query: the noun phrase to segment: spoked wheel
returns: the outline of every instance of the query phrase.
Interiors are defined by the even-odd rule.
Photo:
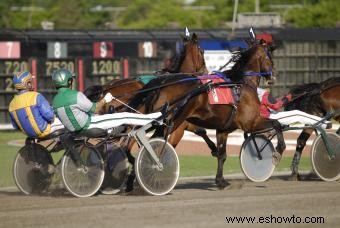
[[[315,172],[322,180],[327,181],[334,181],[340,179],[340,136],[334,133],[330,132],[326,132],[326,137],[328,138],[329,144],[335,154],[335,157],[330,157],[328,153],[324,142],[321,135],[316,138],[312,146],[311,151],[311,159],[313,168]]]
[[[82,145],[76,149],[79,154],[80,160],[72,159],[72,153],[69,152],[64,155],[62,159],[61,168],[62,179],[65,187],[71,194],[77,197],[88,197],[94,195],[98,191],[102,184],[104,177],[104,163],[100,153],[93,148],[86,146]]]
[[[272,161],[272,155],[275,150],[273,145],[269,139],[263,135],[255,135],[257,136],[247,138],[241,147],[240,158],[241,167],[243,172],[248,179],[255,182],[261,182],[265,181],[270,178],[274,170],[275,166]],[[257,151],[260,151],[260,158]],[[255,145],[254,140],[256,143]]]
[[[52,168],[53,166],[53,162],[50,154],[46,148],[39,144],[32,144],[24,146],[20,149],[16,156],[13,166],[13,174],[15,183],[21,192],[27,195],[32,194],[40,194],[46,191],[49,187],[51,183],[52,175],[53,175],[51,171],[49,173],[49,167]]]
[[[135,164],[135,170],[138,182],[143,189],[145,191],[149,194],[154,195],[164,195],[168,193],[173,189],[177,182],[179,175],[180,166],[179,165],[179,160],[175,150],[168,142],[164,146],[165,141],[162,139],[151,139],[149,142],[155,152],[161,163],[162,167],[158,167],[156,163],[146,149],[142,147],[136,159]]]
[[[105,168],[105,175],[103,183],[100,189],[101,193],[106,194],[115,194],[121,191],[125,185],[125,182],[129,173],[129,165],[126,153],[121,147],[114,143],[110,145],[112,148],[108,150],[108,154],[103,156],[104,158],[106,155]]]

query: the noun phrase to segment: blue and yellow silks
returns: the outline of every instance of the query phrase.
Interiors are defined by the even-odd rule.
[[[39,93],[31,91],[22,91],[14,97],[9,106],[9,113],[11,118],[12,124],[14,128],[22,130],[26,134],[31,137],[41,138],[49,134],[51,127],[50,123],[53,121],[54,115],[53,110],[46,99]]]

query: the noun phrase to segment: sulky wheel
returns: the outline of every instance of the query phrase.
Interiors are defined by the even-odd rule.
[[[94,195],[98,191],[102,184],[104,177],[104,163],[102,157],[98,151],[91,147],[83,145],[76,148],[76,153],[79,153],[79,159],[72,159],[72,153],[68,152],[63,156],[61,164],[61,170],[62,178],[64,185],[69,192],[73,195],[77,197],[88,197]]]
[[[256,182],[261,182],[265,181],[270,178],[274,170],[275,166],[272,161],[272,155],[275,150],[272,143],[268,138],[263,135],[256,135],[247,138],[243,144],[241,148],[240,157],[240,162],[242,170],[246,177],[250,180]],[[257,151],[257,147],[260,152],[261,158],[259,157]],[[256,145],[254,142],[255,139]]]
[[[167,141],[164,147],[165,140],[161,139],[151,139],[149,142],[151,146],[155,152],[161,163],[163,167],[162,168],[158,167],[156,163],[152,158],[148,151],[143,146],[139,152],[135,164],[135,170],[138,182],[143,189],[149,194],[154,195],[164,195],[168,193],[173,189],[177,182],[179,175],[180,166],[179,165],[179,160],[175,150]]]
[[[327,181],[333,181],[339,179],[340,175],[340,136],[334,133],[330,132],[326,132],[326,137],[328,138],[329,144],[335,154],[335,157],[330,157],[328,153],[324,142],[321,135],[316,138],[312,146],[311,151],[311,159],[313,168],[315,172],[322,180]]]
[[[40,194],[46,191],[51,184],[53,165],[53,161],[50,154],[46,148],[39,144],[32,143],[34,144],[26,145],[20,149],[16,156],[13,166],[13,174],[15,183],[21,192],[28,195],[31,194]]]

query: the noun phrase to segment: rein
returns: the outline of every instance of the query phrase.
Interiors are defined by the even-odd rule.
[[[269,72],[248,72],[243,74],[243,76],[261,76],[259,77],[264,76],[262,77],[267,76],[268,76],[272,75],[272,71],[267,71]]]
[[[156,86],[149,88],[145,89],[141,89],[134,92],[124,93],[118,96],[115,96],[118,98],[126,96],[127,94],[130,95],[134,95],[159,89],[176,84],[178,84],[184,82],[192,81],[196,80],[207,79],[224,78],[223,76],[219,75],[202,75],[204,76],[200,76],[189,78],[188,78],[173,82],[163,84],[163,85]],[[268,72],[252,72],[250,73],[255,73],[250,76],[265,76],[270,73]],[[187,73],[188,74],[180,73],[170,74],[172,75],[191,75],[193,74]],[[213,84],[218,84],[225,85],[230,84],[230,80],[229,82],[227,81],[228,82],[215,83]],[[116,85],[111,87],[110,88],[111,89],[115,87],[120,85]],[[109,90],[109,88],[106,88],[103,92]],[[245,76],[249,76],[251,75],[245,74],[242,75]],[[168,74],[163,74],[165,75],[159,75],[161,76],[165,76]],[[129,83],[124,83],[127,84]],[[237,83],[240,84],[242,83]],[[125,84],[120,84],[123,85]]]
[[[313,92],[314,91],[305,92],[307,91],[304,92],[301,94],[293,98],[288,102],[287,101],[287,105],[288,103],[292,103],[297,100],[300,99],[300,98],[305,96]]]
[[[241,83],[234,83],[222,82],[216,83],[208,82],[210,83],[202,84],[192,90],[181,96],[173,100],[169,103],[169,106],[171,106],[177,103],[181,102],[183,103],[177,106],[180,106],[176,108],[180,109],[182,105],[186,104],[188,100],[195,96],[199,95],[212,89],[212,88],[221,86],[233,87],[241,85]],[[161,109],[162,107],[161,108],[154,110],[156,111]]]

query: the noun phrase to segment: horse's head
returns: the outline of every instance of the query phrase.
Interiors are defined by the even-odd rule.
[[[187,36],[183,38],[184,46],[183,53],[184,51],[184,57],[180,67],[179,71],[185,73],[197,73],[195,72],[204,73],[208,73],[208,71],[205,64],[204,55],[204,51],[200,48],[199,44],[198,37],[194,32],[190,37],[187,37]]]
[[[196,72],[203,73],[208,73],[205,63],[204,56],[204,51],[200,48],[197,35],[194,33],[191,35],[181,36],[183,43],[183,47],[180,53],[172,57],[168,62],[163,70],[164,71],[172,73],[198,73]]]
[[[272,58],[272,53],[274,49],[266,43],[260,41],[254,45],[248,50],[247,50],[249,57],[248,62],[245,67],[244,69],[245,75],[248,79],[252,81],[258,86],[262,77],[265,79],[265,83],[269,85],[273,84],[275,80],[274,69],[274,64]]]

